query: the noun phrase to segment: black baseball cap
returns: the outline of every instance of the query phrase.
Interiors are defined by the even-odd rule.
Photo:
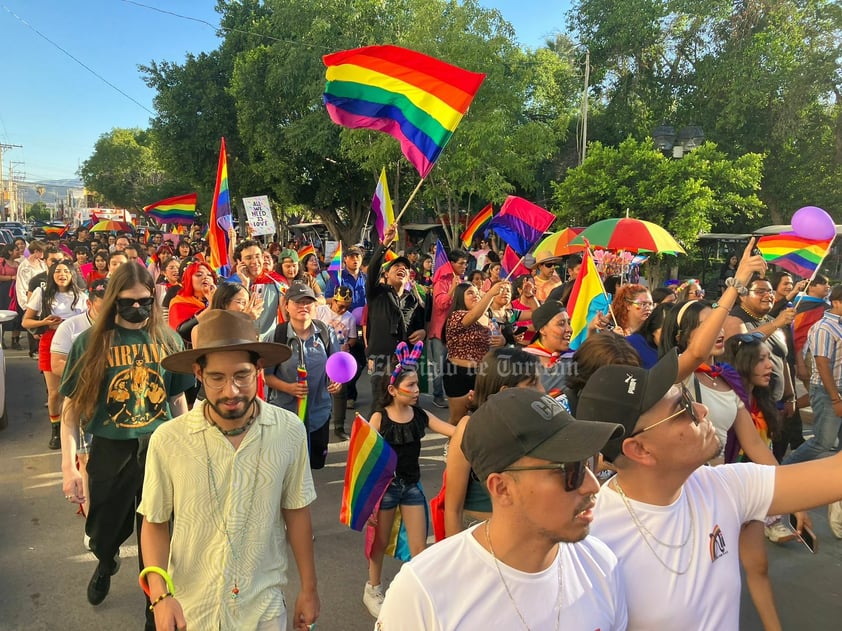
[[[412,269],[412,265],[410,261],[406,256],[401,255],[385,264],[386,269],[390,269],[392,267],[397,264],[403,264],[406,269],[410,270]]]
[[[583,420],[595,420],[619,423],[625,428],[625,435],[631,435],[641,415],[650,409],[663,398],[676,382],[678,375],[678,357],[676,349],[672,349],[668,354],[663,357],[650,369],[621,365],[607,365],[600,368],[589,378],[579,397],[576,409],[577,416]],[[622,439],[608,441],[602,451],[605,460],[612,461],[622,452]]]
[[[575,420],[558,401],[547,395],[528,388],[508,388],[490,397],[471,416],[464,433],[461,445],[462,450],[480,480],[484,481],[490,474],[504,470],[522,457],[529,456],[555,462],[577,462],[591,457],[600,451],[608,440],[623,433],[622,425]]]
[[[307,285],[301,282],[294,282],[291,287],[286,291],[285,298],[286,300],[296,302],[308,298],[315,301],[316,297],[314,291]]]

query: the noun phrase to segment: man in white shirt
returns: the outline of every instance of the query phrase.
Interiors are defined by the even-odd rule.
[[[403,566],[387,592],[375,628],[379,631],[441,631],[455,629],[598,629],[605,631],[626,629],[626,603],[616,558],[603,543],[588,535],[594,501],[599,485],[588,465],[595,453],[620,429],[617,425],[576,421],[553,398],[528,388],[510,388],[492,396],[470,417],[461,446],[475,474],[484,481],[492,502],[492,519],[437,543]]]
[[[598,495],[592,533],[604,541],[618,557],[629,601],[629,630],[690,629],[701,631],[735,631],[739,628],[740,580],[738,542],[742,523],[762,519],[768,514],[785,514],[824,505],[842,497],[842,456],[793,466],[775,467],[746,463],[708,467],[703,465],[720,450],[719,440],[704,405],[694,402],[689,392],[677,385],[678,361],[675,352],[663,357],[651,370],[619,365],[603,366],[592,375],[579,397],[576,414],[583,419],[611,420],[625,425],[625,437],[607,442],[601,453],[618,471]]]

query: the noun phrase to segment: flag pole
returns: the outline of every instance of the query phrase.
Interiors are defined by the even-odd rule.
[[[597,274],[597,278],[601,288],[603,295],[608,303],[608,311],[614,325],[614,329],[619,328],[619,325],[617,321],[611,304],[611,300],[608,299],[608,295],[604,287],[603,283],[602,278],[598,272]],[[584,239],[588,254],[588,255],[594,261],[593,253],[588,240]]]
[[[406,211],[416,195],[425,181],[427,177],[423,177],[416,186],[405,203],[402,209],[395,219],[395,223],[397,223]]]
[[[838,235],[834,234],[823,256],[808,280],[807,284],[802,291],[796,296],[796,300],[793,304],[793,308],[796,308],[814,280],[821,266],[831,251],[834,243]]]

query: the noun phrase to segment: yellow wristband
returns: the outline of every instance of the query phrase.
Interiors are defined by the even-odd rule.
[[[139,573],[139,584],[148,597],[150,597],[150,592],[147,580],[144,580],[147,574],[152,573],[160,575],[165,581],[169,595],[174,595],[175,591],[173,582],[167,571],[157,566],[147,566]]]
[[[173,597],[172,593],[168,591],[162,594],[151,603],[149,607],[149,611],[154,611],[154,607],[158,604],[163,600],[169,597]]]

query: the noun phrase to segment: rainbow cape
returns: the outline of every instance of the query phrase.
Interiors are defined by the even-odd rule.
[[[522,198],[508,195],[497,215],[492,218],[487,225],[520,256],[525,255],[543,236],[545,230],[556,220],[554,215],[541,207]]]
[[[316,255],[316,251],[313,244],[308,244],[301,248],[298,252],[299,260],[303,262],[303,258],[311,254]]]
[[[375,510],[386,489],[393,479],[397,462],[397,454],[361,415],[357,414],[353,422],[348,452],[339,521],[355,530],[362,531],[368,519]]]
[[[195,219],[195,213],[197,202],[197,193],[189,194],[168,198],[143,207],[144,212],[154,218],[160,223],[165,224],[191,225]]]
[[[605,293],[597,270],[590,252],[589,248],[583,251],[583,262],[567,303],[567,310],[569,314],[572,331],[570,343],[570,350],[577,350],[586,339],[588,326],[599,310],[607,315],[609,306],[609,300]]]
[[[763,257],[768,263],[772,263],[794,274],[807,278],[811,278],[829,251],[832,240],[824,240],[820,241],[803,238],[791,233],[761,237],[757,242],[757,246]]]
[[[386,177],[385,166],[382,170],[376,186],[375,192],[371,203],[375,221],[375,225],[380,239],[384,238],[386,227],[396,222],[391,197],[390,198]]]
[[[210,264],[213,269],[217,271],[228,265],[228,237],[227,233],[232,224],[225,140],[223,136],[221,143],[216,182],[210,216],[209,225]]]
[[[417,52],[391,45],[365,47],[326,55],[323,60],[327,68],[324,101],[330,118],[337,124],[350,128],[362,128],[385,132],[399,140],[404,155],[423,178],[427,176],[470,105],[486,74],[471,72]]]
[[[341,284],[342,256],[342,247],[341,242],[339,242],[336,250],[327,270],[329,275],[334,275],[338,284]]]
[[[471,219],[460,238],[466,248],[471,246],[477,233],[490,222],[493,216],[493,205],[490,203],[485,207],[475,216]]]

